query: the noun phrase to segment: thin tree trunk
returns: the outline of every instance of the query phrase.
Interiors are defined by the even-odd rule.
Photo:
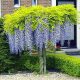
[[[43,44],[43,50],[42,48],[43,53],[42,51],[43,57],[43,71],[45,75],[46,71],[46,53],[45,44]]]
[[[43,47],[41,52],[39,48],[38,47],[38,51],[40,63],[40,74],[45,74],[46,72],[46,54],[45,45],[43,43]]]
[[[38,50],[39,57],[40,67],[40,74],[43,74],[43,62],[42,51],[40,51],[39,47]]]

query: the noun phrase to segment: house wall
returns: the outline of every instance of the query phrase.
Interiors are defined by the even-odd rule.
[[[12,13],[12,12],[14,8],[13,6],[14,6],[13,0],[1,0],[1,16],[3,16],[3,15],[8,13]]]
[[[46,7],[47,6],[51,6],[51,0],[37,0],[38,5],[42,5]]]
[[[1,16],[5,15],[6,14],[14,12],[12,11],[17,7],[14,7],[14,0],[1,0],[1,9],[0,13],[1,11]],[[42,5],[46,7],[47,6],[51,6],[52,2],[52,0],[37,0],[37,4],[40,5]],[[20,0],[20,6],[27,6],[27,7],[32,5],[32,0]],[[53,0],[55,1],[57,0]]]
[[[18,7],[14,7],[14,0],[1,0],[1,16],[6,15],[4,14],[12,13],[15,8],[16,8]],[[28,6],[26,7],[31,6],[31,0],[20,0],[20,6]]]
[[[25,6],[28,7],[32,5],[32,0],[21,0],[20,3],[21,6]]]

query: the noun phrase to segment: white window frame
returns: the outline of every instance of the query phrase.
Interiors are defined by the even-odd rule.
[[[0,1],[0,18],[1,16],[1,0]]]
[[[14,4],[14,7],[20,7],[20,0],[18,0],[19,2],[19,4]]]
[[[33,0],[32,1],[32,6],[38,5],[37,4],[37,0],[36,0],[36,4],[33,4]]]
[[[51,4],[52,6],[56,6],[56,0],[51,0]]]

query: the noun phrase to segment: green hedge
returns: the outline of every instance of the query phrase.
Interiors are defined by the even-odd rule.
[[[66,73],[70,75],[76,76],[80,76],[80,58],[74,57],[69,55],[63,54],[53,54],[55,55],[49,54],[48,56],[51,62],[49,64],[51,65],[47,66],[50,68],[50,66],[54,68],[55,69],[60,70],[62,72]],[[54,63],[52,65],[52,60],[54,60]]]
[[[23,71],[32,71],[30,72],[37,71],[38,73],[39,69],[39,58],[36,54],[36,56],[30,56],[29,57],[28,52],[23,53],[21,56],[15,55],[9,55],[9,52],[5,50],[5,51],[0,52],[0,72],[8,72]],[[47,70],[51,70],[49,69],[53,70],[57,69],[55,70],[60,70],[62,72],[66,73],[70,75],[76,76],[80,76],[80,58],[74,57],[69,55],[63,54],[55,54],[49,53],[51,54],[47,54]]]
[[[48,70],[52,69],[50,70],[54,69],[52,70],[56,69],[61,71],[62,72],[66,73],[70,75],[76,76],[80,76],[80,58],[74,57],[69,55],[63,54],[48,54],[47,57],[47,70]],[[39,57],[37,56],[30,56],[26,54],[28,53],[26,53],[22,55],[17,62],[18,62],[17,65],[18,69],[21,70],[37,71],[39,71]]]

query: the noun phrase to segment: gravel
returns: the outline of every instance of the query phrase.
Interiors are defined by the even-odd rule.
[[[28,73],[24,72],[23,73],[11,74],[12,75],[2,74],[0,76],[0,80],[80,80],[80,78],[69,76],[69,75],[56,72],[49,72],[49,73],[44,75],[40,75],[32,73]]]

